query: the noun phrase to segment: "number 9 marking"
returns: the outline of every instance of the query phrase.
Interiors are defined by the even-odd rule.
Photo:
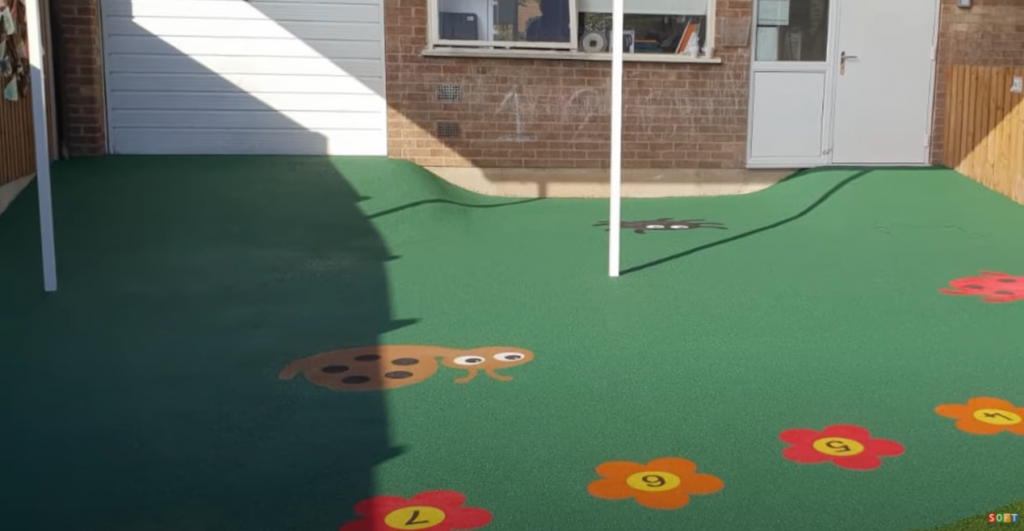
[[[662,471],[652,470],[638,472],[626,478],[626,482],[632,489],[649,492],[659,492],[671,490],[676,488],[681,484],[681,480],[677,475]]]
[[[663,477],[653,474],[648,475],[644,475],[641,479],[647,486],[656,488],[658,487],[662,487],[667,483]]]

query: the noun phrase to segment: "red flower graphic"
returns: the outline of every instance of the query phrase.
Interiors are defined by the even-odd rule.
[[[491,514],[482,508],[462,507],[466,498],[458,492],[442,490],[421,492],[408,500],[393,496],[378,496],[361,501],[355,505],[354,512],[364,518],[346,523],[340,527],[339,531],[406,531],[419,530],[444,531],[476,529],[487,525],[491,520]]]
[[[905,449],[899,444],[890,440],[871,438],[870,432],[862,427],[851,425],[832,425],[819,432],[809,429],[800,428],[783,431],[779,436],[780,440],[791,445],[782,451],[783,457],[794,462],[804,464],[816,464],[829,461],[839,467],[852,470],[864,471],[878,468],[881,464],[880,457],[891,457],[901,455]]]

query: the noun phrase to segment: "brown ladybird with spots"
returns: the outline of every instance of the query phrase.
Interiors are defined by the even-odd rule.
[[[977,277],[973,277],[957,279],[950,282],[950,289],[943,288],[938,291],[942,293],[952,295],[981,296],[983,302],[998,303],[1010,302],[1018,300],[1024,300],[1024,276],[1012,276],[1005,273],[982,271]]]
[[[515,347],[487,347],[465,350],[433,346],[405,345],[383,345],[330,351],[294,361],[283,368],[278,375],[280,380],[290,380],[301,372],[308,380],[316,385],[337,391],[370,391],[391,389],[408,386],[424,381],[436,373],[440,364],[450,368],[467,371],[465,376],[455,379],[455,383],[466,383],[482,372],[495,380],[504,381],[512,380],[510,376],[498,374],[497,370],[524,364],[533,359],[533,352]]]

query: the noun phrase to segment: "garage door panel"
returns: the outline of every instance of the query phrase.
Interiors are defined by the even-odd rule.
[[[112,54],[106,58],[108,71],[112,73],[129,73],[202,74],[216,72],[220,75],[258,75],[263,74],[272,75],[287,71],[291,75],[307,75],[333,77],[359,77],[378,78],[382,69],[379,59],[348,59],[330,60],[322,58],[297,58],[238,56],[206,56],[190,57],[182,55],[170,55],[156,56],[141,54]]]
[[[150,35],[127,36],[107,35],[105,41],[107,57],[123,53],[144,54],[159,56],[171,55],[189,57],[216,56],[289,57],[324,58],[333,61],[344,59],[371,59],[382,60],[382,45],[379,40],[362,42],[355,46],[350,42],[319,41],[313,46],[297,39],[289,40],[271,40],[245,38],[225,39],[205,37],[168,37],[154,38]]]
[[[111,16],[160,17],[179,17],[185,14],[190,18],[235,19],[259,19],[266,17],[281,21],[301,21],[344,20],[346,11],[355,6],[379,6],[378,0],[346,0],[336,1],[322,0],[313,3],[307,0],[289,1],[275,0],[269,1],[221,0],[144,0],[104,0],[103,7],[106,14]]]
[[[386,155],[387,108],[385,97],[382,0],[280,0],[251,2],[239,0],[103,0],[103,23],[109,136],[112,152],[128,154],[291,154]]]
[[[344,112],[348,111],[386,113],[386,105],[383,99],[377,95],[293,94],[259,94],[257,98],[251,95],[226,92],[222,93],[184,93],[141,91],[117,92],[108,108],[113,115],[116,111],[131,110],[200,111],[266,111],[268,107],[280,112],[299,111]]]
[[[198,123],[212,121],[221,129],[278,130],[349,130],[372,131],[379,126],[376,113],[365,112],[283,111],[272,110],[252,111],[167,111],[145,110],[113,110],[109,113],[121,128],[189,128]]]
[[[126,128],[119,132],[121,138],[114,153],[151,155],[195,154],[199,155],[212,154],[240,155],[251,154],[284,155],[364,155],[383,154],[386,147],[386,137],[383,132],[349,131],[316,132],[308,131],[244,131],[224,129],[199,130],[189,129],[165,130],[160,132],[160,142],[153,142],[150,137],[150,130]]]
[[[125,90],[134,90],[180,92],[236,92],[240,91],[248,93],[290,93],[294,94],[315,93],[358,94],[384,94],[383,80],[358,80],[354,78],[319,76],[276,76],[199,74],[193,75],[176,74],[172,75],[149,74],[113,73],[108,76],[108,85],[112,91]]]
[[[346,42],[372,39],[378,36],[381,30],[379,22],[380,12],[373,6],[353,6],[351,12],[343,18],[344,22],[285,22],[268,18],[262,20],[232,19],[227,23],[222,19],[202,19],[186,17],[163,17],[155,18],[110,16],[106,18],[103,29],[109,35],[146,35],[229,38],[234,37],[272,40],[281,39],[307,39],[330,40]]]

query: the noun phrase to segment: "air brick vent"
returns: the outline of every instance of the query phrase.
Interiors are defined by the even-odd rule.
[[[462,101],[462,87],[454,84],[441,84],[436,87],[435,94],[437,101],[446,102],[455,102]]]
[[[436,137],[440,139],[450,139],[459,138],[462,136],[462,132],[460,124],[456,122],[438,122],[436,125]]]

